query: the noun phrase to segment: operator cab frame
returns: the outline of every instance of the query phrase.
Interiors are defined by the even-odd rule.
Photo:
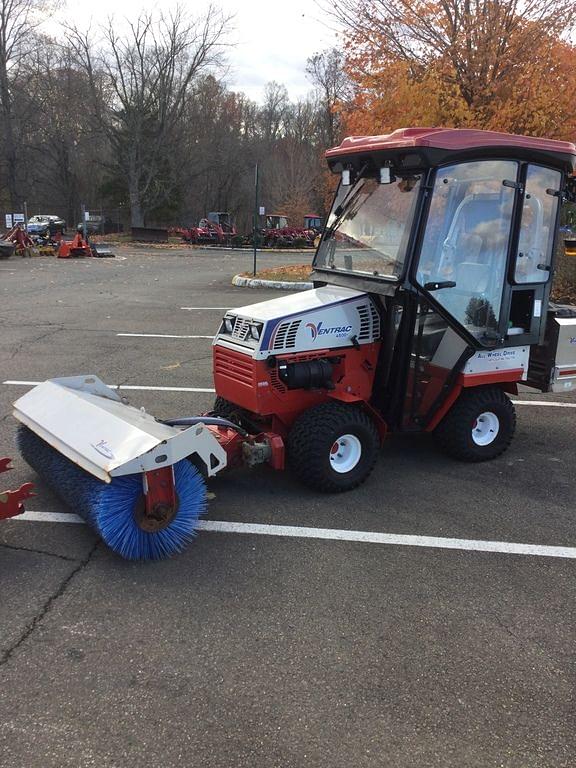
[[[399,130],[385,137],[351,137],[326,154],[330,168],[341,177],[327,224],[315,256],[313,278],[317,284],[339,284],[391,298],[405,292],[415,295],[444,319],[473,350],[538,344],[543,336],[553,267],[560,207],[575,160],[571,143],[465,129],[414,129]]]

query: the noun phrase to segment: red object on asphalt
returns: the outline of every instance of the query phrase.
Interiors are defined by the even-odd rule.
[[[88,242],[83,238],[82,233],[78,232],[72,241],[66,241],[62,240],[57,254],[58,258],[66,258],[88,256],[92,256],[92,250]]]
[[[6,519],[24,513],[25,510],[22,502],[35,495],[32,491],[34,487],[32,483],[24,483],[20,488],[14,491],[10,491],[0,492],[0,519]],[[10,464],[11,458],[0,458],[0,473],[11,470]]]

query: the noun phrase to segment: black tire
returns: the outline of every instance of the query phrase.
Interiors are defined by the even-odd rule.
[[[515,433],[516,423],[516,414],[512,402],[499,387],[482,387],[464,391],[436,429],[435,435],[441,448],[451,457],[468,462],[479,462],[493,459],[502,454],[509,446]],[[489,424],[493,421],[490,414],[496,417],[497,426]],[[485,437],[488,443],[478,444]],[[483,427],[485,436],[480,432]],[[496,436],[491,436],[496,430]]]
[[[243,409],[222,397],[217,396],[214,403],[211,413],[215,416],[227,419],[237,425],[242,427],[242,417],[244,413]]]
[[[365,481],[373,470],[378,455],[380,440],[375,424],[368,414],[360,408],[335,402],[327,402],[305,411],[295,422],[288,436],[287,453],[289,464],[296,476],[305,484],[315,490],[328,493],[343,492],[355,488]],[[347,471],[341,463],[341,472],[333,469],[340,453],[334,450],[339,440],[351,435],[355,440],[351,441],[355,451],[359,453],[359,460]],[[351,450],[343,440],[342,451]]]

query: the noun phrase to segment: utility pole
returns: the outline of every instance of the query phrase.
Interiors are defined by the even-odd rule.
[[[255,202],[253,222],[253,275],[256,276],[257,266],[257,235],[258,229],[259,207],[258,194],[259,176],[258,163],[255,164]]]
[[[83,237],[84,241],[87,241],[87,230],[86,213],[86,209],[84,204],[83,203],[81,207],[82,215],[82,225]]]

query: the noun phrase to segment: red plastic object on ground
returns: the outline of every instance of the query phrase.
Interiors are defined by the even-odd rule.
[[[79,231],[71,242],[62,240],[57,254],[58,258],[66,258],[88,256],[92,256],[92,250],[88,242],[83,237]]]
[[[24,512],[23,501],[36,495],[32,493],[33,483],[25,483],[18,489],[14,491],[10,491],[0,492],[0,520],[16,516]],[[0,458],[0,473],[10,470],[11,458]]]

